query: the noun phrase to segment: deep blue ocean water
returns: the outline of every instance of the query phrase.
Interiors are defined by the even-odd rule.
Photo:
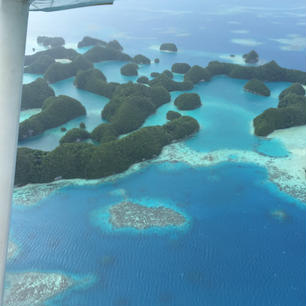
[[[88,277],[93,280],[90,285],[69,290],[49,301],[46,305],[89,306],[107,305],[120,306],[238,306],[242,305],[305,306],[305,240],[305,205],[281,192],[268,179],[266,170],[251,164],[223,163],[216,166],[193,168],[181,163],[151,164],[134,173],[111,182],[89,186],[70,186],[57,191],[31,207],[13,206],[11,229],[11,238],[20,248],[18,256],[7,263],[7,272],[24,272],[28,271],[57,272],[79,277]],[[237,54],[234,60],[240,62],[240,55],[254,48],[259,52],[262,62],[274,59],[282,66],[305,70],[305,31],[306,7],[303,1],[269,3],[261,1],[216,1],[210,3],[199,1],[145,1],[128,0],[116,2],[114,6],[52,13],[31,13],[29,24],[27,54],[36,46],[34,41],[38,35],[62,35],[72,48],[85,34],[107,40],[118,39],[130,55],[141,53],[151,58],[160,57],[161,63],[141,67],[138,74],[149,76],[151,72],[169,69],[174,62],[206,65],[210,60],[230,60],[228,54]],[[276,158],[289,155],[282,143],[253,136],[251,132],[251,120],[266,108],[277,106],[278,95],[290,83],[267,83],[272,93],[270,98],[256,96],[243,91],[244,80],[236,80],[221,76],[207,83],[197,84],[193,91],[200,94],[204,106],[196,110],[182,113],[195,117],[201,125],[201,132],[184,142],[188,147],[201,152],[228,149],[256,151]],[[181,228],[153,229],[143,232],[132,230],[112,230],[107,221],[107,207],[127,199],[143,204],[168,206],[184,214],[189,223]],[[74,88],[72,78],[52,85],[56,93],[69,95],[79,100],[87,108],[87,117],[74,119],[63,126],[67,128],[77,127],[83,121],[89,131],[102,122],[100,114],[108,99]],[[20,145],[49,151],[57,146],[62,133],[59,127],[46,131],[43,135],[27,141]],[[97,68],[102,70],[109,80],[122,83],[137,79],[120,76],[121,62],[96,63]],[[145,121],[144,126],[165,124],[167,110],[175,110],[174,99],[181,93],[173,92],[171,102],[161,107]],[[176,42],[180,51],[176,54],[158,52],[159,44],[166,41]],[[284,212],[287,218],[277,219],[271,213],[278,210]],[[25,74],[24,83],[32,82],[37,76]],[[29,112],[22,112],[23,120],[29,116]],[[175,80],[182,80],[181,76],[175,74]]]

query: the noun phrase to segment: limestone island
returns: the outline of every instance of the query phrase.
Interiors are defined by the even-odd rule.
[[[73,285],[73,281],[69,278],[62,274],[52,273],[26,272],[26,273],[11,274],[9,272],[6,276],[7,285],[4,292],[4,306],[17,306],[40,305],[45,305],[45,302],[51,298],[59,294]]]
[[[162,51],[177,52],[177,50],[178,50],[176,45],[173,43],[164,43],[160,45],[160,50]]]
[[[90,133],[88,132],[83,128],[74,128],[70,130],[60,139],[60,144],[69,143],[80,142],[89,138],[90,138]]]
[[[245,61],[245,63],[252,64],[256,64],[258,62],[259,58],[259,57],[258,53],[254,50],[253,50],[248,53],[244,54],[243,57]]]
[[[48,152],[26,148],[18,148],[15,177],[15,185],[19,186],[31,183],[44,183],[51,182],[59,178],[66,179],[78,178],[91,179],[95,179],[104,177],[123,172],[129,168],[133,164],[154,158],[160,154],[164,146],[165,146],[190,136],[199,130],[199,125],[197,121],[191,117],[185,116],[180,117],[180,118],[170,121],[162,126],[156,126],[144,127],[122,138],[101,143],[97,145],[79,142],[71,143],[65,143],[59,146],[52,151]],[[130,104],[124,103],[122,108],[128,111],[125,116],[118,114],[116,120],[104,130],[102,129],[101,137],[105,138],[104,132],[112,133],[108,129],[112,130],[116,133],[118,133],[116,126],[126,129],[125,120],[129,120],[133,121],[133,118],[125,117],[132,113],[137,119],[137,116],[132,109],[129,113]],[[121,121],[119,126],[118,120]]]
[[[257,136],[266,136],[274,131],[274,130],[287,128],[306,124],[306,98],[304,95],[305,91],[295,89],[300,87],[297,85],[292,85],[286,89],[280,94],[279,99],[279,103],[277,108],[270,108],[266,110],[261,114],[256,117],[253,121],[254,131]],[[300,94],[292,93],[294,92],[298,92]]]
[[[43,133],[45,130],[56,127],[69,121],[75,118],[86,115],[86,110],[82,104],[78,101],[72,98],[67,96],[61,95],[62,96],[54,97],[52,96],[46,99],[43,103],[41,112],[37,114],[32,116],[28,119],[22,122],[19,127],[19,141],[24,140],[30,137]]]
[[[32,63],[24,68],[24,72],[26,73],[37,74],[44,74],[47,70],[49,66],[55,63],[55,59],[52,57],[48,55],[42,55],[36,58]]]
[[[99,39],[97,39],[87,36],[86,36],[78,43],[77,47],[80,48],[91,46],[95,46],[98,45],[102,46],[106,46],[108,44],[104,41]]]
[[[174,102],[178,109],[183,110],[192,110],[198,108],[202,105],[201,100],[199,95],[195,93],[184,93],[177,97]]]
[[[73,59],[71,63],[62,63],[56,62],[48,67],[47,71],[44,75],[44,77],[48,82],[53,83],[66,79],[71,77],[76,76],[77,72],[81,70],[87,70],[93,68],[93,64],[88,60],[84,57],[86,56],[79,55]]]
[[[149,84],[150,81],[148,77],[144,76],[142,76],[137,79],[137,83],[145,84]]]
[[[42,36],[38,36],[37,39],[37,43],[43,45],[44,47],[48,47],[52,48],[64,46],[65,45],[65,41],[64,38],[60,37],[52,37]]]
[[[255,94],[263,96],[267,96],[267,97],[271,95],[270,89],[266,86],[264,82],[256,79],[252,79],[245,84],[244,89],[246,91]]]
[[[169,121],[177,119],[181,117],[181,114],[179,112],[173,111],[168,111],[166,115],[167,120],[171,120]]]
[[[34,81],[30,83],[23,85],[22,96],[21,109],[23,110],[35,108],[41,108],[45,100],[50,97],[55,96],[55,92],[54,91],[43,78],[39,78]]]
[[[185,74],[191,67],[189,64],[185,63],[176,63],[172,65],[171,70],[172,72],[181,74]]]
[[[149,207],[142,205],[130,202],[124,202],[114,205],[109,209],[110,215],[109,221],[113,227],[113,228],[117,229],[130,227],[139,230],[144,230],[153,227],[157,227],[161,228],[165,227],[174,226],[176,227],[184,225],[186,221],[185,217],[181,214],[172,209],[165,207],[160,206],[158,207]]]
[[[151,62],[151,60],[145,56],[140,54],[135,56],[134,55],[133,61],[137,64],[150,64]]]
[[[134,63],[129,63],[121,67],[120,71],[122,75],[127,76],[137,76],[138,74],[138,65]]]
[[[159,58],[155,58],[154,61],[154,63],[158,64],[159,62],[160,64],[160,59]]]
[[[88,50],[84,55],[84,57],[93,63],[98,62],[113,60],[120,61],[131,61],[132,59],[130,56],[122,52],[123,51],[119,48],[120,47],[116,48],[111,47],[108,45],[104,47],[98,45]]]
[[[280,100],[286,96],[286,95],[290,94],[294,94],[298,95],[303,96],[305,95],[305,91],[304,87],[300,84],[298,83],[294,83],[289,87],[282,91],[279,96],[279,100]]]
[[[41,51],[34,54],[25,56],[25,61],[23,65],[28,66],[32,64],[36,61],[42,56],[49,56],[54,59],[67,59],[72,60],[77,56],[80,54],[73,49],[67,49],[64,47],[55,47],[57,48],[52,48],[47,50]],[[42,61],[42,59],[39,60]]]

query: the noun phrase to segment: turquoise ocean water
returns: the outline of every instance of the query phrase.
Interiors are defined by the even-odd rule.
[[[182,163],[170,163],[150,164],[131,174],[111,181],[90,186],[68,186],[58,190],[31,207],[13,206],[10,237],[19,247],[18,255],[7,263],[7,272],[25,272],[29,271],[56,272],[90,278],[94,281],[88,286],[68,290],[48,301],[46,305],[91,306],[105,305],[124,306],[238,306],[242,305],[301,306],[306,303],[305,288],[305,204],[281,192],[269,181],[266,169],[250,164],[225,162],[211,167],[191,167]],[[167,70],[176,62],[206,65],[210,60],[229,60],[228,54],[236,54],[234,61],[240,62],[240,55],[254,48],[258,51],[263,62],[275,59],[283,66],[305,70],[305,29],[306,7],[302,0],[289,4],[284,1],[267,5],[265,1],[230,2],[218,1],[211,4],[200,1],[144,1],[119,1],[112,7],[91,8],[46,14],[42,13],[31,14],[27,50],[28,54],[32,49],[36,35],[61,35],[73,48],[85,34],[107,40],[118,39],[130,55],[141,53],[153,59],[157,56],[162,62],[139,68],[139,75],[149,76],[151,72]],[[183,142],[191,149],[201,152],[229,149],[252,151],[277,158],[289,155],[282,142],[254,137],[251,131],[251,120],[266,108],[277,106],[278,95],[290,83],[267,83],[272,92],[271,97],[259,97],[243,91],[245,81],[219,76],[209,82],[196,85],[193,91],[201,96],[203,106],[196,110],[182,113],[191,115],[198,120],[201,126],[199,133]],[[127,199],[138,203],[157,206],[162,205],[176,209],[187,217],[187,225],[181,228],[152,229],[148,231],[124,230],[114,231],[107,222],[109,206]],[[56,93],[69,95],[77,99],[86,107],[87,115],[62,125],[69,129],[84,121],[89,131],[102,122],[100,114],[108,99],[88,92],[76,89],[71,78],[52,85]],[[62,133],[58,127],[19,145],[50,151],[57,146]],[[120,76],[120,67],[125,63],[108,62],[95,64],[110,80],[122,83],[135,79]],[[175,110],[174,99],[181,93],[173,91],[171,102],[161,107],[145,121],[144,126],[165,124],[167,110]],[[180,51],[176,54],[160,53],[157,46],[164,41],[176,42]],[[270,213],[275,210],[284,211],[287,217],[283,219],[274,218]],[[22,112],[22,121],[38,110]],[[24,83],[34,80],[37,76],[25,74]],[[183,78],[175,75],[176,81]]]

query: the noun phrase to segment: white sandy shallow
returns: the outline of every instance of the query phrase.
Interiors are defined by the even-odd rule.
[[[269,138],[279,139],[290,153],[288,157],[271,157],[263,155],[254,151],[236,150],[219,150],[207,153],[194,151],[183,143],[175,143],[165,147],[159,157],[153,160],[139,163],[132,166],[123,173],[96,180],[87,180],[81,179],[63,180],[47,184],[30,184],[23,187],[15,188],[13,197],[15,205],[34,205],[41,200],[64,187],[71,185],[93,185],[117,180],[138,171],[143,168],[152,163],[177,162],[185,163],[193,167],[205,167],[215,165],[222,162],[245,163],[252,163],[259,166],[264,167],[268,170],[269,180],[275,184],[282,191],[306,204],[306,126],[301,126],[276,131],[269,135]]]

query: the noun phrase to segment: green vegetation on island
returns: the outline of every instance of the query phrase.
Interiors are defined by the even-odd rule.
[[[110,101],[104,108],[102,112],[102,118],[110,122],[119,134],[124,134],[132,131],[138,128],[143,124],[145,120],[150,114],[154,113],[157,108],[163,104],[170,102],[171,98],[169,93],[165,88],[156,86],[152,88],[141,84],[135,84],[129,81],[129,83],[120,85],[117,87]]]
[[[120,70],[121,74],[127,76],[137,76],[138,74],[138,65],[134,63],[129,63],[124,65],[123,65]]]
[[[78,44],[78,48],[82,48],[84,47],[100,45],[101,46],[105,46],[108,44],[104,41],[99,39],[97,39],[87,36],[85,36]]]
[[[167,112],[166,116],[167,120],[171,120],[169,121],[177,119],[181,117],[181,114],[179,112],[173,111],[171,111],[171,110]]]
[[[108,42],[107,45],[109,48],[112,48],[116,50],[123,51],[123,47],[121,45],[117,40],[115,40]]]
[[[178,50],[176,45],[173,43],[164,43],[160,45],[160,50],[162,51],[166,51],[177,52],[177,50]]]
[[[69,121],[80,116],[86,115],[86,111],[82,104],[78,101],[72,98],[67,96],[62,95],[57,97],[50,97],[45,100],[42,107],[42,111],[39,113],[22,122],[19,127],[19,141],[24,140],[30,137],[38,135],[44,132],[45,130],[56,127]]]
[[[254,50],[253,50],[248,53],[243,55],[243,57],[246,63],[253,64],[257,63],[259,59],[259,57],[258,53]]]
[[[290,93],[304,96],[305,94],[305,90],[302,85],[298,83],[294,83],[289,87],[281,92],[279,96],[279,98],[280,100],[288,94],[290,94]]]
[[[306,124],[306,97],[303,95],[299,95],[295,93],[291,93],[290,87],[286,90],[287,94],[285,95],[281,95],[278,106],[277,108],[269,108],[259,115],[253,120],[254,129],[256,136],[266,136],[274,131],[274,130],[287,128]]]
[[[191,90],[193,87],[193,83],[189,80],[181,82],[177,82],[173,80],[172,79],[172,73],[169,71],[171,75],[171,79],[168,75],[169,75],[166,70],[165,72],[164,72],[160,74],[156,74],[155,78],[149,82],[149,85],[153,87],[155,86],[159,86],[163,87],[169,91],[184,91]]]
[[[85,130],[81,128],[74,128],[70,130],[60,139],[60,144],[66,143],[70,143],[79,142],[86,139],[90,138],[90,133]]]
[[[178,109],[183,110],[192,110],[197,108],[201,106],[202,105],[201,100],[199,95],[195,93],[184,93],[177,97],[174,102]]]
[[[265,82],[256,79],[252,79],[245,84],[244,89],[249,92],[255,94],[263,96],[270,96],[271,94],[270,89],[263,83]]]
[[[159,58],[155,58],[154,60],[154,64],[155,62],[156,64],[160,63],[160,62]]]
[[[48,82],[53,83],[72,77],[76,75],[78,71],[83,70],[87,70],[91,68],[93,68],[93,64],[89,61],[84,57],[84,56],[80,55],[75,58],[74,58],[72,62],[66,64],[57,62],[51,65],[47,70],[44,76],[44,77]]]
[[[47,50],[41,51],[34,54],[25,56],[25,61],[23,65],[28,66],[32,64],[42,56],[48,55],[49,56],[54,59],[67,59],[72,60],[77,56],[79,55],[75,50],[71,49],[67,49],[63,47],[55,47],[57,48],[52,48]]]
[[[138,83],[145,84],[149,84],[150,81],[148,77],[144,76],[142,76],[138,78],[137,81]]]
[[[181,74],[185,74],[191,67],[189,64],[185,63],[176,63],[172,65],[171,70],[172,72]]]
[[[47,71],[48,67],[55,63],[55,59],[48,55],[42,55],[39,57],[33,62],[28,66],[25,67],[24,70],[25,73],[39,74],[43,74]]]
[[[97,146],[86,143],[66,143],[61,145],[51,152],[47,152],[25,148],[18,148],[15,178],[15,185],[24,185],[30,183],[39,183],[50,182],[57,178],[70,179],[74,178],[95,179],[104,177],[122,172],[126,170],[132,165],[139,162],[153,158],[159,155],[164,146],[189,136],[199,130],[199,123],[194,119],[187,116],[183,116],[173,120],[162,126],[145,127],[120,139],[101,144]]]
[[[39,78],[34,81],[30,83],[23,85],[22,93],[21,108],[23,110],[34,108],[41,108],[43,104],[44,101],[48,98],[55,95],[54,91],[43,78]]]
[[[108,83],[105,76],[100,70],[94,69],[89,69],[91,70],[84,71],[80,71],[78,72],[74,81],[74,84],[77,88],[89,91],[94,93],[100,95],[104,96],[108,98],[111,98],[116,88],[120,84],[116,83],[111,83],[113,82]]]
[[[216,61],[214,61],[209,63],[206,69],[209,73],[211,77],[218,75],[226,75],[232,78],[243,79],[257,79],[262,81],[279,82],[295,82],[303,84],[306,84],[306,72],[298,70],[283,68],[278,65],[274,60],[270,62],[260,66],[244,66],[235,64],[227,63],[223,63]]]
[[[122,51],[108,46],[106,47],[99,46],[95,46],[86,52],[84,55],[85,58],[93,63],[98,62],[113,60],[120,61],[128,61],[132,60],[130,56],[126,54],[121,52]]]
[[[151,60],[145,56],[143,55],[136,55],[135,57],[134,55],[133,61],[137,64],[150,64],[151,62]]]
[[[46,47],[52,47],[50,48],[60,47],[65,45],[65,40],[61,37],[52,37],[42,36],[38,36],[37,41],[37,43],[42,45]]]
[[[114,125],[110,123],[103,123],[99,125],[91,132],[91,138],[96,141],[100,143],[104,143],[115,140],[118,138],[119,134],[116,129]]]
[[[196,65],[194,65],[185,73],[184,78],[185,81],[190,81],[194,84],[196,84],[200,82],[201,81],[209,81],[211,77],[211,75],[207,68],[204,68],[200,66]]]

